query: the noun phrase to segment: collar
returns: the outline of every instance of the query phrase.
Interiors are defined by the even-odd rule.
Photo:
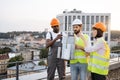
[[[95,42],[103,41],[105,39],[102,37],[95,39]]]
[[[95,40],[102,40],[104,38],[102,37],[98,38]]]

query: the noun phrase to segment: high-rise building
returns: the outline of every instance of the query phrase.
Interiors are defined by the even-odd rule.
[[[95,24],[97,22],[102,22],[106,25],[107,29],[107,30],[104,35],[105,40],[109,43],[107,44],[110,44],[110,28],[111,14],[109,13],[85,13],[79,10],[74,9],[71,11],[66,11],[68,10],[63,11],[63,13],[62,14],[58,14],[57,17],[60,21],[60,30],[63,31],[72,31],[73,29],[72,25],[71,25],[74,19],[78,18],[79,20],[80,18],[83,24],[83,33],[88,34],[91,38],[92,41],[91,29],[93,24]]]

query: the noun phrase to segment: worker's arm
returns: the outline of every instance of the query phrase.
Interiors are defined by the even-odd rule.
[[[90,52],[99,51],[101,49],[105,50],[105,48],[104,41],[103,43],[102,41],[98,43],[93,45],[94,46],[86,46],[85,49],[86,52]]]
[[[85,51],[83,46],[82,46],[75,44],[75,49],[79,49],[83,51]],[[83,40],[85,45],[87,44],[85,40],[86,40],[83,34],[79,34],[78,36]]]
[[[56,38],[52,40],[48,39],[46,41],[46,48],[47,48],[53,45],[58,39],[62,38],[62,35],[60,34],[58,34]]]
[[[79,49],[83,51],[84,51],[84,47],[80,46],[76,44],[75,45],[75,49]]]

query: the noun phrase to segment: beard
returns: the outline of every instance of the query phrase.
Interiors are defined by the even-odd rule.
[[[60,32],[58,31],[60,30],[55,28],[53,31],[56,33]]]
[[[77,35],[80,31],[81,30],[74,30],[74,33]]]

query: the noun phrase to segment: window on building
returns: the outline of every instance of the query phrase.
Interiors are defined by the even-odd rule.
[[[85,24],[85,16],[82,16],[82,23]]]
[[[101,20],[100,18],[101,22],[104,22],[104,16],[101,16]]]
[[[89,24],[90,18],[90,16],[87,16],[87,18],[86,23]]]
[[[65,16],[65,32],[67,29],[67,16]]]
[[[96,16],[96,22],[99,22],[99,16]]]
[[[86,31],[89,31],[90,20],[90,16],[87,16],[86,19]]]
[[[68,24],[71,24],[71,16],[69,16],[68,19]]]
[[[91,16],[91,23],[93,26],[94,22],[94,16]]]
[[[76,18],[76,16],[73,16],[73,20],[77,19]]]
[[[108,16],[105,16],[105,24],[107,28],[108,31],[109,18]]]
[[[68,30],[71,30],[71,16],[69,16],[68,19]]]
[[[78,19],[80,19],[80,16],[77,16]]]
[[[108,23],[109,19],[108,20],[108,16],[105,16],[105,23]]]

